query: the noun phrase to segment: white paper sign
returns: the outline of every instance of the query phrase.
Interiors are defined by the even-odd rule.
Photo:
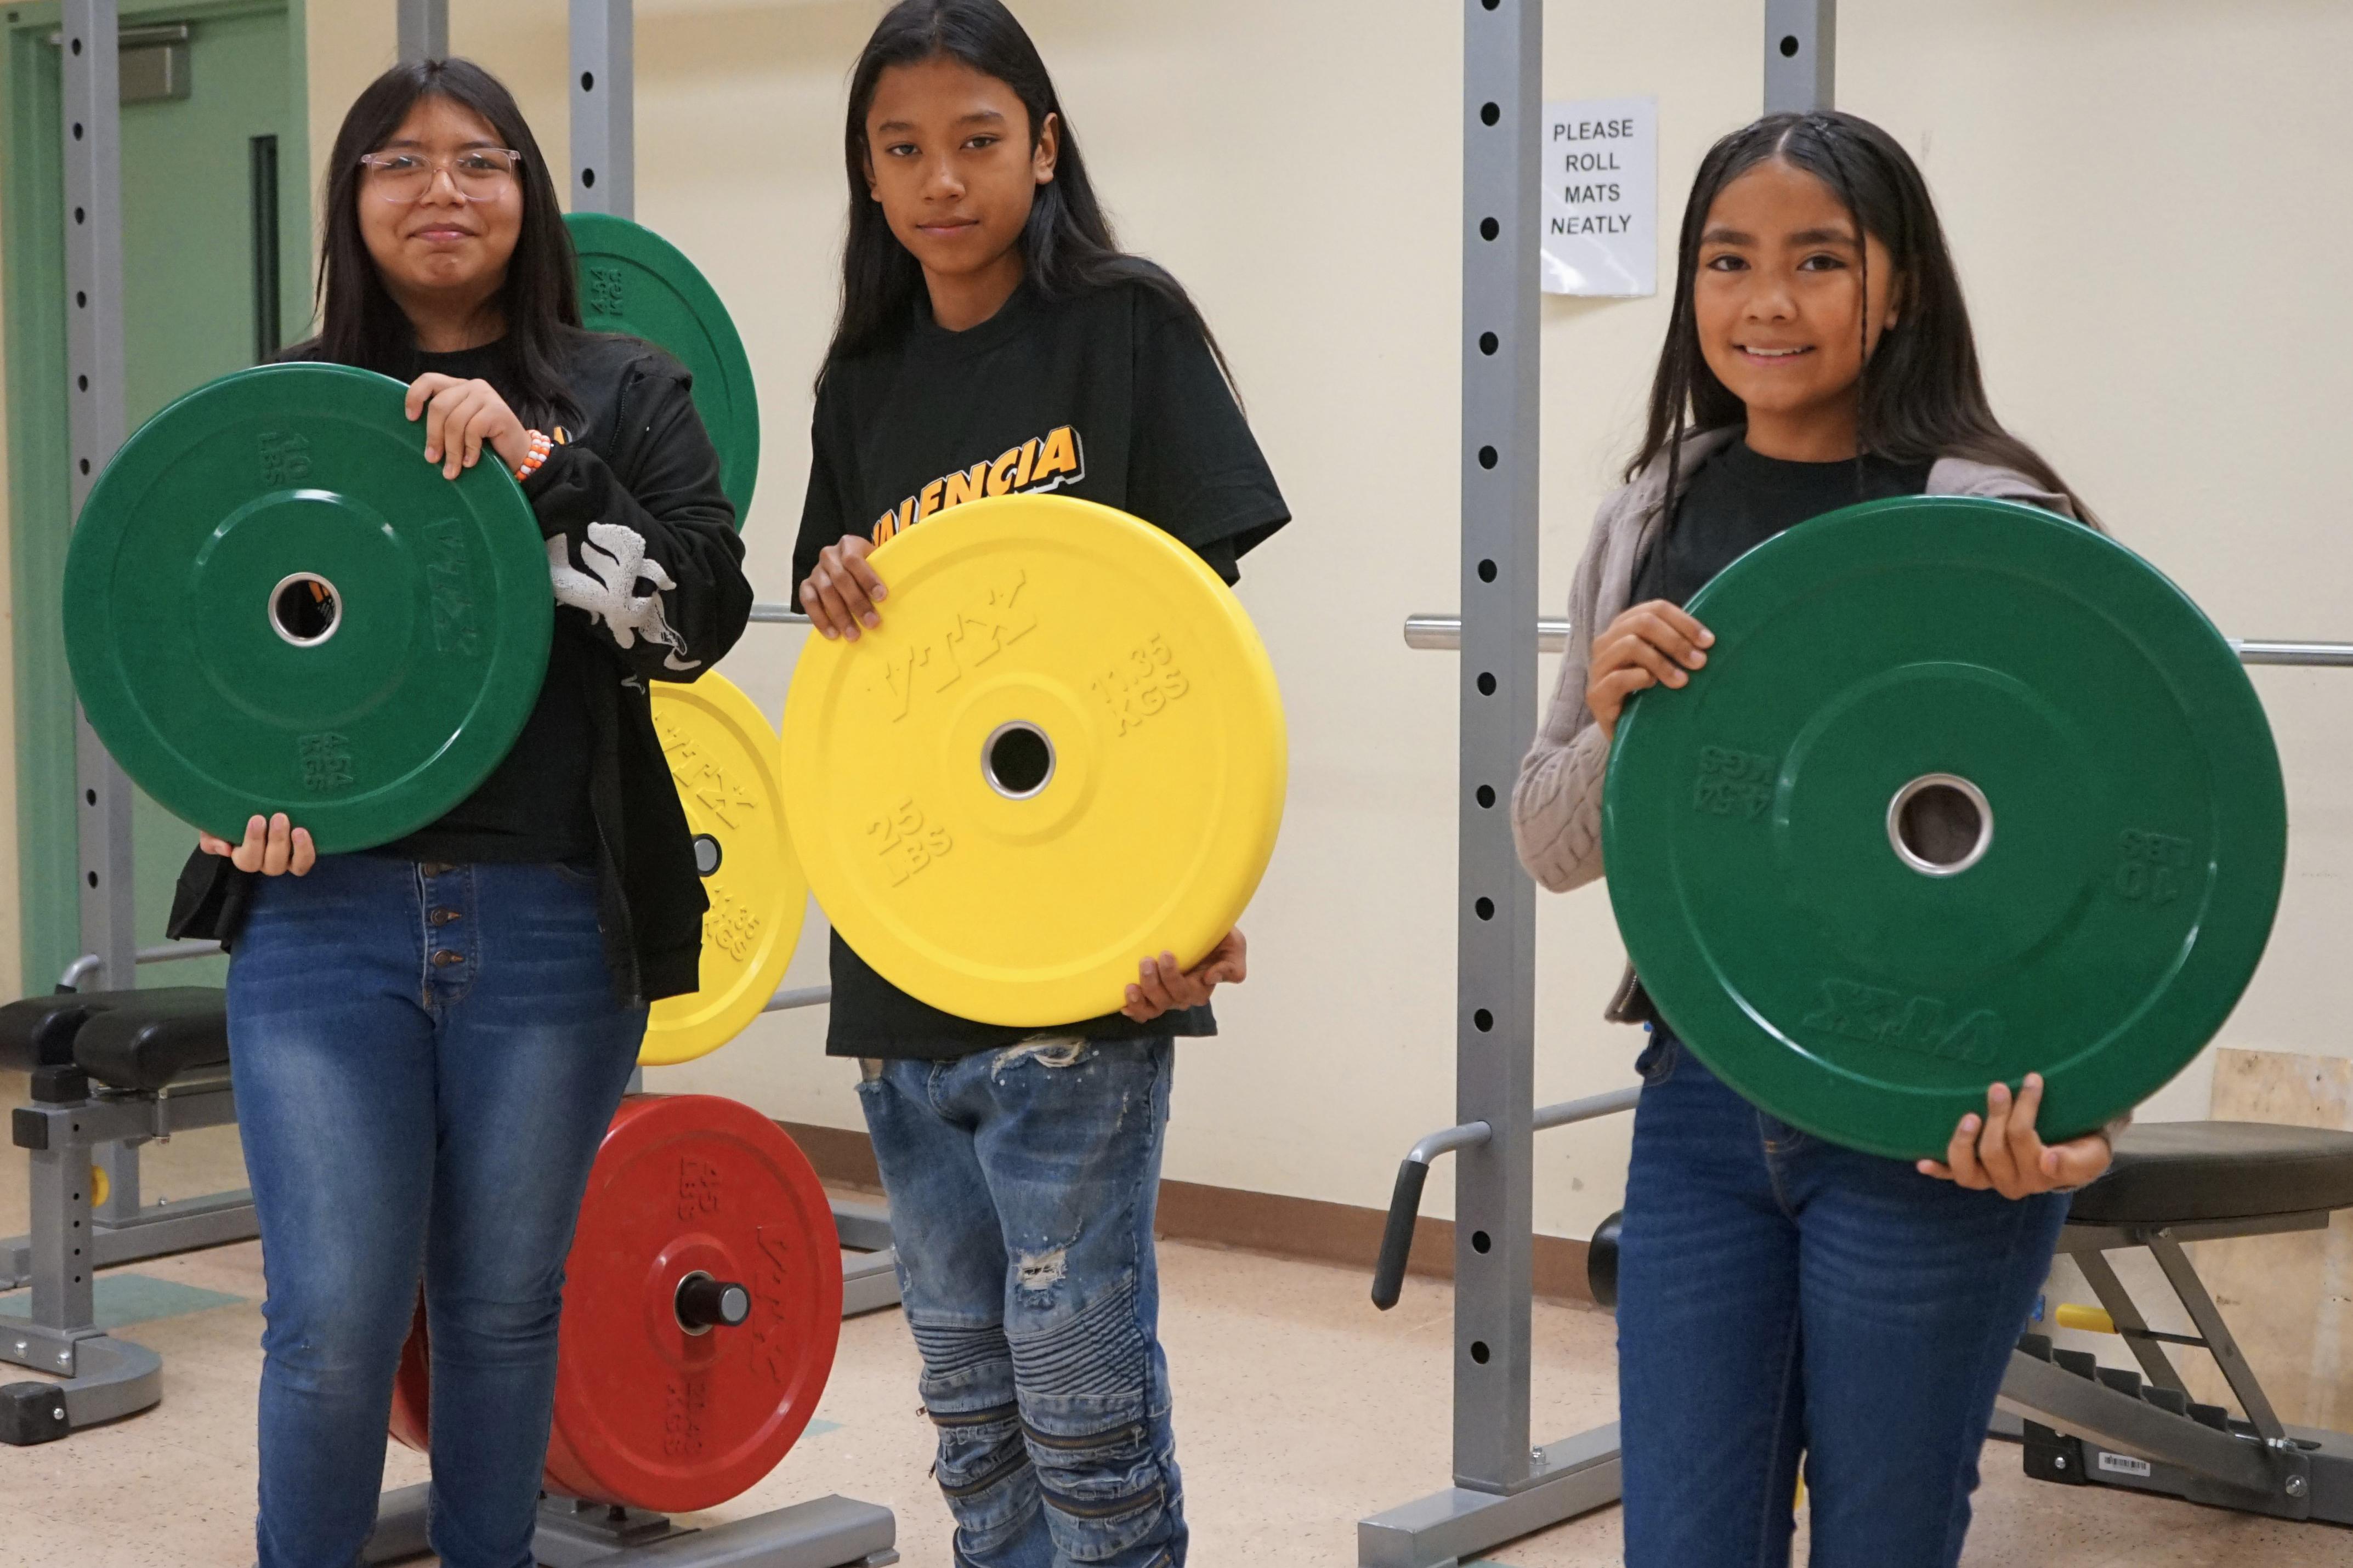
[[[1554,102],[1546,106],[1542,153],[1542,289],[1548,293],[1593,297],[1643,297],[1657,293],[1657,100],[1647,97]]]

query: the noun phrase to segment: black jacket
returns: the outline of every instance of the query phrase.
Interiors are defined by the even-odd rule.
[[[596,565],[626,559],[642,544],[644,564],[633,592],[654,595],[657,610],[617,624],[557,595],[558,637],[585,629],[608,678],[587,685],[595,747],[588,790],[598,839],[600,925],[617,995],[626,1005],[697,990],[702,916],[708,906],[694,863],[691,833],[651,720],[649,681],[691,681],[718,662],[742,634],[754,599],[730,503],[720,488],[718,458],[691,401],[689,374],[667,354],[635,338],[582,332],[572,345],[565,382],[584,418],[522,487],[546,540],[565,540],[573,571],[605,579],[583,555],[583,542],[597,547]],[[256,878],[198,850],[182,871],[169,928],[172,938],[210,938],[234,945]],[[651,575],[658,566],[672,586]]]

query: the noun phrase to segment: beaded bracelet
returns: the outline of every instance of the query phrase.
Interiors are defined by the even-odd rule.
[[[526,479],[543,463],[552,451],[554,443],[550,437],[536,430],[529,430],[530,451],[525,458],[513,471],[513,477],[519,481]]]

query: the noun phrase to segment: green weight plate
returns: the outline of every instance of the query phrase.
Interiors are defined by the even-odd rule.
[[[2045,1139],[2080,1135],[2142,1100],[2181,1069],[2218,1031],[2251,977],[2267,940],[2284,876],[2286,807],[2276,751],[2258,698],[2226,643],[2182,593],[2120,544],[2046,512],[1999,500],[1926,497],[1862,504],[1803,523],[1736,561],[1688,605],[1717,638],[1687,688],[1644,692],[1621,718],[1607,777],[1602,833],[1610,896],[1631,960],[1667,1025],[1725,1082],[1770,1114],[1829,1141],[1887,1156],[1936,1155],[1992,1082],[2043,1073]]]
[[[643,339],[675,357],[692,375],[692,400],[721,458],[723,489],[735,507],[737,529],[741,530],[754,493],[759,460],[760,426],[753,374],[739,334],[719,296],[694,264],[672,244],[634,222],[603,214],[570,214],[566,218],[577,258],[583,321],[592,331],[627,333]]]
[[[132,436],[91,490],[73,535],[64,578],[67,649],[77,689],[95,731],[127,773],[164,807],[195,825],[234,840],[251,814],[284,810],[327,853],[374,847],[432,822],[471,793],[505,755],[533,710],[545,670],[554,616],[545,547],[528,502],[498,461],[482,461],[453,483],[423,459],[421,426],[406,419],[401,383],[348,367],[289,363],[240,372],[186,394]]]

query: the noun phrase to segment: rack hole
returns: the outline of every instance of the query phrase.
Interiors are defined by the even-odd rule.
[[[274,630],[287,643],[299,647],[315,647],[332,637],[340,626],[342,606],[338,593],[331,583],[312,573],[294,573],[282,579],[271,592],[268,612]]]
[[[585,91],[593,90],[595,83],[593,73],[583,71],[580,79],[581,89]]]
[[[1482,468],[1493,469],[1499,462],[1499,453],[1492,445],[1481,447],[1478,454],[1478,461]]]
[[[1016,800],[1029,798],[1040,793],[1052,775],[1056,760],[1050,741],[1036,724],[1016,720],[997,726],[984,742],[983,773],[991,788],[1007,798]]]
[[[1491,1250],[1492,1241],[1488,1233],[1482,1230],[1472,1233],[1472,1245],[1474,1251],[1483,1255]]]
[[[1493,920],[1494,912],[1494,906],[1492,899],[1482,897],[1475,900],[1474,909],[1478,918],[1483,921]]]
[[[1492,696],[1496,689],[1496,680],[1492,672],[1482,672],[1478,676],[1476,683],[1477,688],[1482,696]]]
[[[1494,102],[1491,101],[1482,105],[1480,113],[1480,117],[1483,124],[1491,127],[1498,123],[1500,117],[1500,106]]]
[[[596,183],[596,171],[592,168],[584,168],[581,176],[584,188],[593,188]]]
[[[1492,583],[1495,580],[1497,574],[1496,563],[1491,559],[1483,559],[1478,563],[1477,573],[1482,582]]]
[[[1472,1359],[1477,1363],[1483,1365],[1489,1362],[1491,1354],[1487,1342],[1482,1341],[1474,1341],[1471,1347]]]
[[[86,805],[93,806],[97,804],[98,798],[95,790],[85,790]]]
[[[89,390],[89,377],[85,374],[77,376],[78,389],[85,392]]]
[[[1779,43],[1779,51],[1784,58],[1793,58],[1799,52],[1800,45],[1799,38],[1793,35],[1783,36]]]
[[[83,44],[81,38],[76,37],[70,41],[71,53],[78,57],[82,53]],[[79,133],[79,127],[76,126],[76,132],[78,137]]]
[[[89,887],[94,889],[99,886],[99,875],[93,871],[87,874],[87,882]]]
[[[1481,785],[1476,792],[1476,798],[1482,809],[1493,809],[1496,797],[1495,793],[1492,786]]]
[[[1491,356],[1496,353],[1500,347],[1500,340],[1496,333],[1490,331],[1482,333],[1479,341],[1479,344],[1482,353]]]
[[[1490,1011],[1482,1008],[1474,1012],[1473,1024],[1481,1033],[1491,1032],[1493,1026],[1493,1016]]]
[[[1480,232],[1483,239],[1491,242],[1496,239],[1500,233],[1500,223],[1494,218],[1491,216],[1482,219],[1480,225]]]
[[[86,220],[86,213],[84,208],[78,206],[75,209],[75,222],[79,225],[84,224]]]

